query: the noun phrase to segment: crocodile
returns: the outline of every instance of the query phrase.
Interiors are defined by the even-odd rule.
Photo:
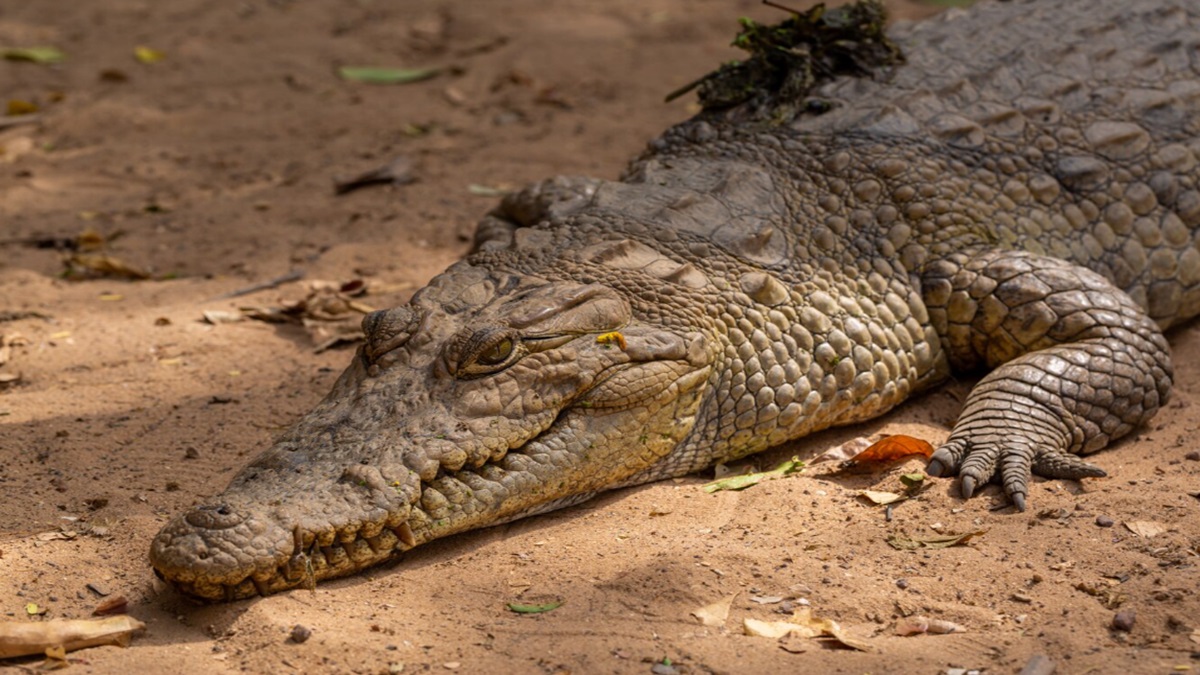
[[[225,492],[172,518],[153,540],[149,557],[156,572],[184,594],[207,600],[235,599],[305,587],[386,561],[430,540],[579,503],[603,491],[697,472],[829,427],[872,419],[956,373],[987,373],[968,394],[960,416],[927,468],[935,476],[957,475],[964,499],[988,481],[999,482],[1017,510],[1027,505],[1031,475],[1070,480],[1106,474],[1083,458],[1144,424],[1168,400],[1173,371],[1163,331],[1200,311],[1200,5],[1182,0],[1023,1],[986,3],[887,31],[904,63],[818,76],[810,87],[709,107],[654,139],[617,181],[558,176],[509,195],[479,224],[474,250],[401,305],[365,316],[365,341],[328,396],[235,477]]]

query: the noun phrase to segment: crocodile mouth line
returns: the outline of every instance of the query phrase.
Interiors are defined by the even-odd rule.
[[[294,549],[287,561],[268,571],[251,573],[239,581],[231,583],[197,581],[189,582],[171,579],[156,569],[155,574],[187,596],[209,601],[231,601],[258,596],[262,597],[297,588],[314,589],[318,581],[341,577],[381,563],[417,546],[417,538],[407,521],[395,526],[386,526],[372,534],[366,534],[375,527],[365,526],[354,534],[353,539],[332,531],[304,533],[298,525],[293,531]],[[328,545],[321,545],[320,540],[332,537],[336,540]]]

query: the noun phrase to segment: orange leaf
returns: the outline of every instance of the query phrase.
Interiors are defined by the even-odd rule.
[[[904,435],[893,435],[884,438],[874,443],[851,459],[854,463],[871,462],[888,462],[918,454],[928,457],[932,455],[934,449],[931,444],[923,440]]]

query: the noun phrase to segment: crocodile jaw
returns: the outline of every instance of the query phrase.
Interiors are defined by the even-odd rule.
[[[207,600],[229,600],[313,585],[320,580],[344,576],[388,560],[425,541],[563,506],[612,486],[662,461],[688,437],[712,372],[713,348],[703,334],[670,331],[633,320],[628,305],[608,288],[537,280],[526,293],[520,283],[493,284],[507,294],[483,294],[475,312],[444,312],[435,282],[409,306],[374,314],[363,323],[369,338],[326,399],[236,477],[223,494],[172,519],[154,539],[149,556],[157,574],[187,595]],[[471,350],[494,351],[495,331],[520,341],[521,353],[495,372]],[[444,276],[462,276],[463,268],[452,268]],[[620,327],[619,338],[603,337]]]

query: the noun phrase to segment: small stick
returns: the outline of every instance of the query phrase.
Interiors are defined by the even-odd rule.
[[[41,121],[41,115],[20,115],[18,116],[10,116],[0,117],[0,129],[3,129],[28,124],[34,124]]]
[[[777,3],[770,0],[762,0],[762,3],[767,6],[797,15],[801,15],[801,12],[783,5]]]
[[[303,278],[305,274],[304,270],[296,269],[286,274],[276,278],[249,286],[221,295],[209,299],[205,302],[223,300],[248,295],[257,292],[277,287],[288,282],[296,281]]]

